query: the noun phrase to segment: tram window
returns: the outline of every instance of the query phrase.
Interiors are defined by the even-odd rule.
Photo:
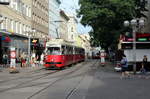
[[[79,50],[79,54],[82,54],[83,52],[81,48]]]
[[[70,54],[73,54],[73,48],[71,46],[69,50]]]
[[[60,49],[59,47],[49,47],[47,51],[47,54],[54,55],[60,55],[61,54]]]
[[[71,50],[69,46],[68,49],[68,54],[71,54]]]
[[[71,47],[71,54],[73,54],[73,47]]]
[[[139,43],[141,44],[136,44],[136,48],[139,49],[150,49],[150,44],[148,43]]]
[[[69,52],[69,48],[70,47],[66,46],[66,53],[68,56]]]
[[[62,54],[66,54],[65,50],[65,46],[62,46]]]
[[[77,54],[77,48],[75,48],[75,54]]]
[[[78,48],[76,48],[76,54],[78,54]]]
[[[122,49],[132,49],[132,45],[134,44],[128,43],[124,44],[122,44]]]
[[[73,50],[71,46],[69,46],[68,49],[68,54],[72,54],[73,52]]]
[[[149,47],[150,43],[139,43],[137,44],[136,45],[136,49],[150,49],[150,45]],[[122,49],[132,49],[133,48],[133,44],[132,43],[128,43],[126,44],[122,44]]]

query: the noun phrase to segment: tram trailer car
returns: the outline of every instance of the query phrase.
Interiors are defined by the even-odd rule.
[[[43,65],[47,68],[62,68],[69,65],[80,62],[85,60],[85,52],[83,48],[78,47],[70,45],[60,44],[53,44],[55,45],[51,45],[46,48],[46,53],[44,61],[45,64]]]

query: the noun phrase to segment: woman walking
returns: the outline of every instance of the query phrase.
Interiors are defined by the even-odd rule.
[[[123,54],[123,56],[121,60],[121,64],[122,72],[122,78],[125,77],[129,77],[128,67],[126,55]]]

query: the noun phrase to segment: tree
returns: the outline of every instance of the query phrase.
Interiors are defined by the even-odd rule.
[[[93,30],[90,34],[92,42],[94,42],[93,45],[97,45],[99,44],[105,49],[112,45],[115,45],[117,42],[117,38],[119,37],[120,33],[122,33],[126,30],[123,25],[123,22],[126,20],[130,20],[134,17],[135,17],[139,16],[140,17],[143,16],[141,12],[141,5],[138,5],[138,4],[140,0],[80,0],[79,4],[80,2],[81,7],[78,13],[79,16],[83,16],[82,17],[81,23],[84,25],[88,25],[92,26]],[[139,8],[139,9],[136,8],[140,7]],[[144,8],[143,11],[145,11]],[[140,16],[138,15],[142,15]]]
[[[142,17],[146,17],[147,19],[147,17],[144,13],[145,11],[149,11],[148,10],[146,7],[146,6],[148,2],[145,0],[135,0],[135,5],[136,5],[135,9],[137,14],[136,17],[138,18]]]

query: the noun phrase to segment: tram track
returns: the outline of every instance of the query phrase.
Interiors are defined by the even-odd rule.
[[[77,84],[76,83],[75,87],[72,88],[72,89],[67,95],[65,99],[70,99],[71,97],[72,96],[73,96],[76,91],[81,83],[84,79],[86,75],[89,71],[92,71],[90,70],[86,71],[86,72],[81,75],[83,75],[81,79],[82,80],[79,80]],[[97,64],[98,60],[96,62],[91,65],[94,66]]]
[[[32,78],[38,76],[40,76],[42,74],[30,76],[27,75],[37,74],[41,72],[39,71],[45,70],[47,69],[43,68],[42,69],[31,71],[23,73],[24,74],[21,74],[26,76],[22,76],[14,78],[1,81],[0,80],[0,84],[4,83],[15,80],[23,79],[28,78]],[[59,71],[58,69],[57,71]],[[49,70],[48,69],[48,71],[49,71]]]
[[[0,93],[5,92],[10,90],[15,89],[21,88],[21,86],[27,83],[38,80],[45,77],[50,76],[48,75],[53,74],[60,71],[55,71],[53,72],[45,73],[41,75],[38,75],[34,76],[35,77],[34,79],[33,76],[31,76],[33,77],[29,77],[27,78],[31,78],[33,79],[29,80],[25,81],[20,83],[15,86],[8,88],[0,90]]]
[[[14,78],[1,81],[0,80],[0,84],[4,83],[15,80],[23,79],[28,78],[32,78],[40,75],[42,74],[30,76],[29,75],[41,73],[39,71],[44,70],[44,68],[41,69],[40,68],[37,73],[37,71],[31,71],[23,73],[24,74],[21,74],[26,76],[21,76]]]
[[[48,71],[47,73],[41,74],[30,76],[24,76],[12,79],[3,81],[0,82],[0,84],[15,80],[15,81],[18,80],[22,79],[26,79],[27,78],[32,80],[28,80],[24,82],[20,83],[15,86],[8,88],[0,90],[0,93],[5,92],[10,90],[22,88],[29,87],[38,86],[33,84],[33,85],[22,86],[24,85],[24,84],[32,82],[43,78],[55,73],[62,71],[63,70],[54,70],[56,71],[52,71],[50,72]],[[33,73],[34,72],[30,72],[28,73]],[[79,69],[82,67],[78,66],[81,67],[77,69]],[[85,64],[85,63],[86,62],[82,63]],[[30,74],[28,74],[28,75],[29,75]]]
[[[31,99],[42,92],[50,87],[59,81],[64,80],[67,75],[68,77],[68,75],[73,73],[86,66],[85,64],[84,66],[80,66],[74,70],[70,71],[71,72],[66,73],[56,80],[45,87],[35,93],[32,94],[32,95],[27,98],[27,99]],[[82,78],[78,83],[67,95],[65,99],[69,99],[70,95],[71,97],[75,91],[82,81],[87,73],[88,72],[90,71],[88,70],[89,71],[85,72],[83,77]],[[94,63],[89,66],[91,66],[95,65],[98,61],[94,62]]]
[[[28,85],[21,87],[17,87],[16,89],[29,87],[32,87],[40,85],[49,83],[50,82],[45,83],[47,82],[43,83],[40,83],[36,84]],[[56,78],[64,76],[63,75],[59,76],[61,75],[57,76],[51,77],[51,79]],[[83,63],[82,64],[82,65],[87,64],[85,62]],[[79,67],[78,70],[81,68],[82,67]],[[68,70],[70,68],[69,66]],[[75,71],[78,69],[75,70],[73,71]],[[67,70],[66,68],[65,70]],[[65,75],[67,74],[63,74]],[[70,72],[69,73],[70,75]],[[72,73],[72,72],[71,71],[71,73]],[[80,65],[81,65],[81,64],[80,64]]]

